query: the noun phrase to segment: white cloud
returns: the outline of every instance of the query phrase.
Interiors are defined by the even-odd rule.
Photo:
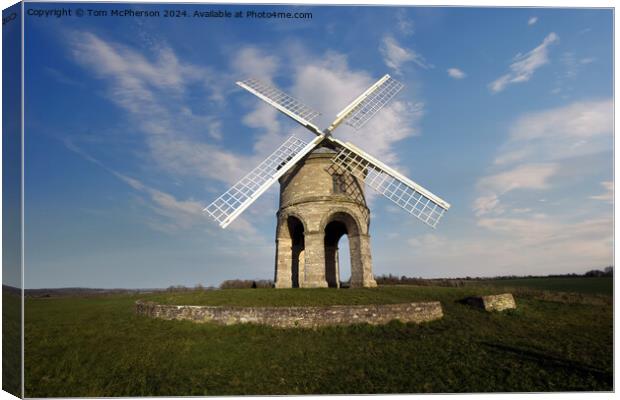
[[[512,169],[484,177],[479,180],[477,185],[479,190],[484,194],[474,200],[473,209],[476,216],[480,216],[491,213],[500,214],[505,211],[504,207],[500,204],[500,197],[514,190],[541,190],[549,188],[549,179],[559,170],[556,164],[548,163],[546,164],[530,164],[518,165]]]
[[[612,181],[602,181],[601,184],[605,190],[605,192],[601,194],[597,195],[590,196],[589,198],[591,199],[603,201],[608,203],[613,204],[614,188],[614,182]]]
[[[301,63],[296,68],[294,85],[291,90],[292,95],[323,113],[316,121],[320,127],[328,126],[342,109],[374,83],[377,77],[372,77],[368,73],[350,68],[345,55],[334,53],[328,53],[323,57],[316,58],[312,61]],[[335,136],[346,141],[351,141],[374,156],[389,164],[398,162],[395,151],[397,142],[418,134],[417,125],[423,113],[423,104],[419,102],[407,102],[396,98],[370,120],[368,124],[359,130],[355,130],[343,124],[335,132]]]
[[[538,17],[533,16],[528,19],[528,25],[531,25],[529,26],[536,24],[538,20]]]
[[[533,75],[535,71],[549,62],[548,53],[548,47],[559,40],[559,36],[552,32],[546,37],[540,45],[525,54],[519,54],[515,57],[514,61],[510,66],[510,72],[500,77],[489,84],[490,90],[495,93],[499,92],[505,89],[508,85],[518,83],[529,81]]]
[[[278,58],[272,55],[267,54],[263,50],[253,47],[244,47],[237,52],[231,64],[232,67],[241,79],[254,78],[271,83],[272,79],[279,67],[280,62]]]
[[[610,133],[613,127],[613,100],[599,100],[597,101],[581,101],[572,103],[566,106],[538,112],[529,113],[519,118],[511,132],[511,138],[515,140],[527,140],[539,138],[572,139],[586,139]]]
[[[543,160],[547,162],[592,154],[611,149],[611,144],[613,128],[613,103],[612,99],[574,102],[565,106],[525,114],[516,119],[510,131],[510,139],[501,148],[494,161],[496,165],[507,165],[519,162],[530,162]]]
[[[157,217],[150,217],[146,219],[147,225],[156,230],[168,233],[175,233],[182,229],[197,227],[208,229],[211,225],[203,211],[205,204],[192,198],[180,200],[171,194],[154,188],[135,178],[128,176],[108,167],[76,145],[72,140],[67,138],[64,142],[65,146],[85,159],[101,167],[135,190],[147,196],[147,198],[140,198],[141,203],[152,210]],[[251,237],[257,240],[261,240],[256,229],[243,218],[239,218],[229,226],[230,230],[238,234],[240,239],[247,239]]]
[[[598,217],[576,221],[567,221],[567,215],[552,217],[545,215],[535,215],[518,218],[508,217],[480,218],[477,223],[478,229],[472,229],[457,238],[434,234],[427,234],[411,237],[408,242],[413,248],[417,267],[416,274],[431,277],[436,276],[443,277],[451,270],[454,277],[475,276],[524,275],[542,275],[554,273],[582,273],[589,269],[613,264],[613,220],[609,217]],[[411,275],[409,270],[399,270],[397,266],[392,273]],[[402,265],[402,254],[396,253],[395,265]],[[389,254],[384,257],[389,259]]]
[[[571,243],[583,249],[582,241],[590,242],[599,239],[606,240],[611,238],[613,225],[610,218],[587,219],[579,222],[563,222],[559,219],[542,214],[526,218],[483,218],[478,221],[478,225],[496,234],[509,236],[525,247],[538,247],[551,246],[563,251],[571,251],[565,243]]]
[[[474,211],[476,216],[481,216],[493,212],[497,214],[500,214],[504,212],[504,209],[500,207],[498,195],[493,193],[486,196],[482,196],[475,199],[473,206]]]
[[[447,71],[449,76],[455,79],[462,79],[466,77],[466,74],[461,70],[457,68],[449,68]]]
[[[430,234],[425,234],[415,237],[408,239],[408,243],[417,250],[418,249],[423,248],[427,250],[440,248],[445,246],[448,240],[444,237],[436,234],[428,233]]]
[[[471,207],[477,216],[493,213],[497,215],[507,210],[501,198],[514,189],[533,190],[546,190],[551,188],[552,178],[562,173],[577,176],[586,176],[591,169],[589,165],[580,166],[574,163],[576,159],[611,150],[611,144],[613,128],[613,101],[603,100],[574,102],[566,106],[525,114],[516,119],[510,130],[509,139],[500,149],[494,161],[495,168],[501,170],[480,179],[477,186],[479,194]],[[529,204],[512,207],[517,209],[532,208]]]
[[[544,189],[549,187],[548,180],[557,172],[558,168],[557,164],[548,163],[543,164],[528,164],[520,165],[510,170],[484,177],[480,180],[478,184],[481,188],[488,189],[497,193],[503,194],[516,189]]]
[[[414,23],[412,19],[408,18],[404,9],[400,9],[397,13],[397,26],[399,31],[402,35],[407,36],[414,34]]]
[[[402,47],[392,36],[386,35],[383,39],[379,49],[384,59],[384,63],[389,67],[393,69],[397,74],[401,74],[401,69],[405,63],[412,62],[424,69],[433,68],[433,65],[428,63],[425,58],[413,50]]]

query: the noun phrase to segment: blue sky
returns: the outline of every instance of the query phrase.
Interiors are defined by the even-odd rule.
[[[613,263],[613,184],[612,11],[601,9],[515,9],[380,7],[208,6],[176,4],[175,9],[277,10],[312,12],[312,20],[272,20],[181,18],[26,18],[26,131],[25,146],[26,168],[26,287],[165,287],[171,285],[216,285],[224,279],[273,279],[277,184],[224,231],[200,211],[292,134],[309,141],[314,136],[233,83],[251,76],[269,81],[321,112],[317,125],[326,126],[339,110],[386,72],[407,85],[395,100],[359,132],[343,126],[334,133],[390,164],[453,205],[435,230],[431,229],[380,196],[370,196],[373,273],[429,277],[515,275],[581,272]],[[88,3],[81,8],[104,10],[122,6]],[[32,2],[25,7],[40,9],[58,7]],[[165,9],[155,5],[131,5],[135,9]]]

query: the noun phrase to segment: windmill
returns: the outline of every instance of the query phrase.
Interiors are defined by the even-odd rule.
[[[351,260],[351,287],[369,287],[376,286],[372,273],[369,228],[369,211],[366,205],[364,191],[367,185],[428,225],[434,228],[450,205],[445,201],[349,142],[344,142],[333,137],[334,130],[343,123],[359,130],[403,88],[402,84],[386,74],[340,112],[330,126],[322,130],[311,122],[319,113],[280,90],[254,79],[236,82],[239,86],[260,98],[316,135],[310,143],[291,136],[259,165],[204,209],[224,229],[231,223],[278,179],[281,187],[276,238],[276,287],[339,287],[338,258],[338,239],[348,234]]]

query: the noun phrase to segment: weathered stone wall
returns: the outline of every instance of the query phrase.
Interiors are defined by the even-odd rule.
[[[152,302],[146,302],[138,300],[135,304],[136,314],[167,320],[188,320],[196,322],[209,322],[224,325],[244,323],[252,323],[287,328],[313,328],[334,325],[346,325],[359,323],[384,324],[392,320],[419,323],[443,318],[443,312],[440,302],[431,302],[373,305],[346,305],[318,307],[243,307],[207,306],[163,305]]]

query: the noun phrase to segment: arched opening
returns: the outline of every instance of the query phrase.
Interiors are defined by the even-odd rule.
[[[338,243],[341,237],[347,233],[345,224],[339,221],[331,221],[325,228],[325,234],[324,238],[325,250],[326,279],[329,287],[340,287],[340,275],[338,259]]]
[[[300,281],[304,273],[304,227],[302,222],[297,218],[290,215],[287,219],[287,224],[291,239],[292,263],[291,280],[292,278],[292,287],[296,288],[300,287]]]
[[[338,243],[338,250],[336,255],[338,264],[340,285],[339,287],[344,288],[350,287],[351,275],[351,268],[350,245],[349,235],[343,235]]]
[[[342,212],[338,212],[330,217],[330,221],[325,226],[324,232],[326,279],[329,287],[347,287],[349,282],[360,280],[362,271],[358,268],[354,268],[354,265],[360,264],[355,262],[355,255],[350,240],[351,236],[360,234],[356,221],[349,214]],[[346,239],[342,238],[346,235]]]

